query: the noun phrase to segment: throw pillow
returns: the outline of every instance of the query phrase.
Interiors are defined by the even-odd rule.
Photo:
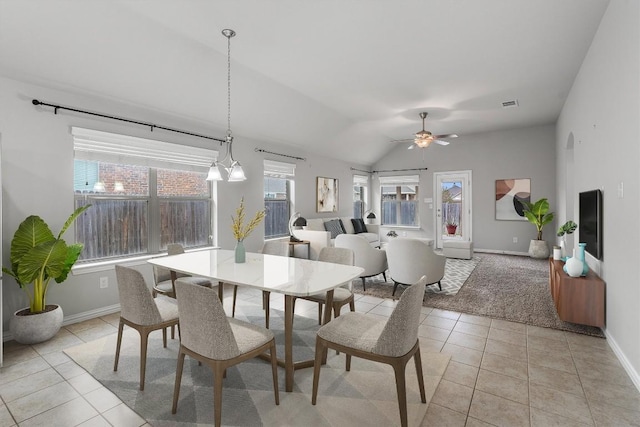
[[[353,218],[351,220],[354,228],[355,234],[364,233],[368,232],[365,223],[364,225],[364,221],[361,217],[357,219]]]
[[[336,220],[332,220],[324,222],[325,230],[330,232],[331,234],[331,239],[335,239],[337,235],[342,234],[344,234],[344,231],[340,222],[338,219],[334,219]]]

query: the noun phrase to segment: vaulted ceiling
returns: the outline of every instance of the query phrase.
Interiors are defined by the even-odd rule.
[[[420,111],[430,112],[425,126],[435,134],[450,133],[464,134],[555,123],[609,0],[183,0],[0,0],[0,75],[78,93],[96,95],[226,129],[227,109],[227,40],[220,31],[229,27],[238,33],[231,41],[232,73],[232,128],[240,145],[245,137],[280,143],[363,164],[372,164],[393,148],[392,139],[408,138],[421,129]],[[518,107],[504,109],[501,102],[518,100]]]

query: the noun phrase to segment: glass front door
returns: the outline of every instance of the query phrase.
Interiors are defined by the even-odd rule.
[[[471,240],[471,194],[470,190],[471,184],[471,171],[462,171],[460,172],[451,172],[435,173],[436,214],[435,225],[436,246],[442,249],[442,241],[450,239],[467,240]]]

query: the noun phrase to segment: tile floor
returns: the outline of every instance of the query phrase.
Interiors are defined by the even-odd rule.
[[[425,308],[419,332],[424,364],[429,364],[427,352],[443,352],[451,355],[451,360],[427,410],[423,426],[607,426],[640,425],[640,394],[624,370],[604,339],[435,309]],[[0,426],[148,426],[145,421],[64,354],[63,349],[117,332],[118,315],[114,314],[63,327],[53,340],[28,347],[12,342],[5,343],[4,367],[0,371]],[[387,317],[395,305],[392,301],[356,294],[356,310]],[[296,304],[296,314],[317,317],[317,305],[300,300]],[[259,304],[260,293],[248,290],[239,292],[240,304]],[[282,297],[272,293],[271,307],[275,309],[282,309]],[[225,296],[225,307],[230,308],[231,300]]]

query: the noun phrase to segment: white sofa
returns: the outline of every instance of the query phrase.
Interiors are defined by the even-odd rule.
[[[339,218],[325,218],[307,219],[307,225],[302,229],[294,229],[293,233],[296,238],[310,242],[310,259],[316,260],[322,247],[334,247],[334,241],[331,237],[331,233],[325,229],[325,222],[335,219],[340,219],[347,234],[354,234],[363,238],[373,247],[380,247],[379,225],[365,224],[368,232],[356,234],[350,217],[341,217]]]

